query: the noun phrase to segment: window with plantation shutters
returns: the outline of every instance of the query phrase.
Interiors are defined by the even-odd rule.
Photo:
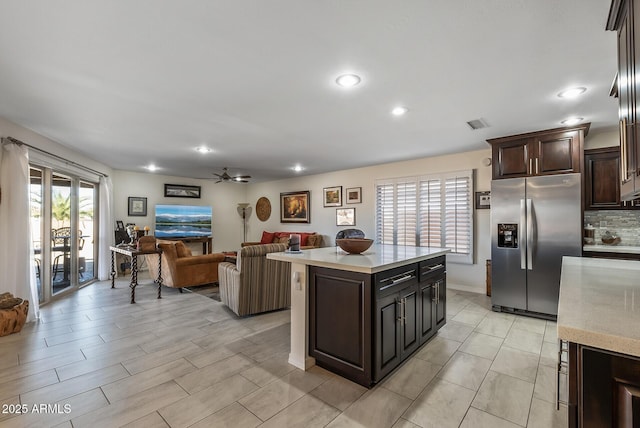
[[[470,170],[416,177],[409,177],[376,181],[376,233],[378,242],[384,244],[441,247],[449,248],[452,252],[447,256],[451,262],[473,263],[473,207],[472,203],[473,173]]]

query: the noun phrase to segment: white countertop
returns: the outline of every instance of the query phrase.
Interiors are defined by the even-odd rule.
[[[583,245],[583,251],[588,252],[606,252],[619,253],[640,254],[640,246],[631,246],[609,245]]]
[[[361,254],[349,254],[338,247],[327,247],[315,249],[304,250],[299,254],[295,254],[283,252],[267,254],[267,258],[270,259],[302,264],[370,274],[375,273],[414,262],[425,260],[445,254],[451,250],[445,248],[402,246],[384,245],[374,244],[366,251]]]
[[[558,338],[572,342],[634,356],[640,357],[640,261],[593,258],[583,258],[563,256],[557,324]]]

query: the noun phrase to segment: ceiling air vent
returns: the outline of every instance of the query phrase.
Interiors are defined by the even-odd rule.
[[[490,126],[487,123],[484,119],[480,118],[480,119],[473,120],[466,122],[469,127],[473,130],[476,130],[488,127]]]

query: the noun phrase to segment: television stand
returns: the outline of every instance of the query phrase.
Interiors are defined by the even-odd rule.
[[[188,244],[191,243],[202,243],[202,254],[211,254],[213,247],[213,240],[212,236],[206,236],[202,237],[169,237],[157,238],[161,240],[174,241],[181,241]]]

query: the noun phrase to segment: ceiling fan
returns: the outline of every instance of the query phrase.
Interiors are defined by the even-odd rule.
[[[217,176],[219,180],[214,183],[227,182],[238,182],[247,183],[251,176],[247,175],[241,176],[232,176],[228,174],[228,168],[225,167],[222,174],[213,173],[213,175]]]

